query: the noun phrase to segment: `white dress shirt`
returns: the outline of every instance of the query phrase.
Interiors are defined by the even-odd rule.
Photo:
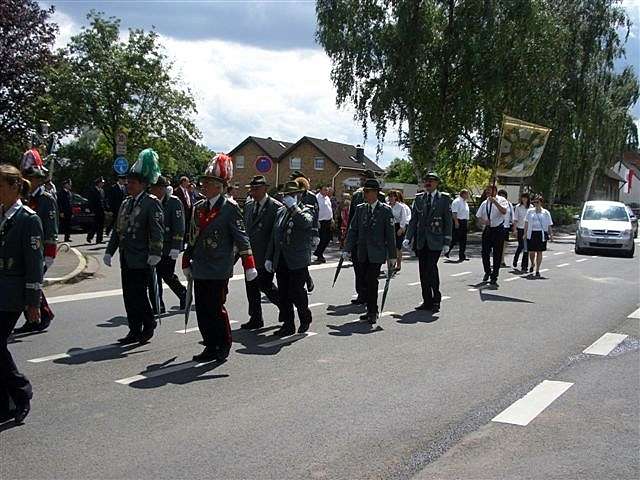
[[[396,202],[392,207],[392,211],[394,218],[394,223],[399,224],[401,228],[405,229],[410,220],[410,215],[410,211],[406,205],[400,202]],[[407,217],[407,212],[409,212],[409,214]]]
[[[468,220],[470,215],[469,207],[466,201],[459,195],[451,204],[451,209],[452,213],[456,213],[458,220]]]
[[[328,195],[326,196],[321,193],[317,193],[316,197],[318,201],[319,210],[318,219],[320,221],[329,221],[333,219],[333,212],[330,198]]]
[[[508,214],[509,204],[507,200],[503,197],[498,195],[495,198],[499,205],[507,210],[507,214],[502,214],[496,205],[486,200],[481,204],[476,213],[476,217],[484,221],[490,220],[490,227],[497,227],[501,225],[505,225],[505,219]]]
[[[514,216],[513,221],[518,229],[524,229],[526,219],[529,208],[521,203],[516,206],[514,210]]]
[[[531,239],[532,232],[535,231],[549,232],[549,227],[553,225],[552,219],[550,214],[548,210],[542,208],[540,212],[537,212],[535,208],[531,208],[527,213],[526,221],[528,225],[527,232],[527,239]]]

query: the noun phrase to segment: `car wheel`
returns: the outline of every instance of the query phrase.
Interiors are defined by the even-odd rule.
[[[582,255],[586,253],[586,250],[583,248],[578,247],[578,246],[576,243],[574,250],[576,255]]]
[[[625,252],[625,255],[623,255],[627,258],[632,258],[634,257],[635,249],[635,243],[634,243],[629,251]]]

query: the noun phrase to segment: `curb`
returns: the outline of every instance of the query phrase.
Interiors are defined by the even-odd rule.
[[[43,281],[43,286],[49,286],[54,284],[66,282],[74,278],[81,273],[87,266],[87,262],[84,256],[78,249],[74,248],[68,249],[77,257],[78,261],[78,265],[73,271],[66,275],[62,277],[52,278],[45,278]]]

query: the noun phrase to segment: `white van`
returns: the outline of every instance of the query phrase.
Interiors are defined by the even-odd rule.
[[[578,228],[576,233],[575,252],[581,254],[590,249],[599,250],[618,251],[629,257],[633,257],[635,248],[632,223],[625,205],[621,202],[607,201],[587,201],[584,206],[578,221]]]

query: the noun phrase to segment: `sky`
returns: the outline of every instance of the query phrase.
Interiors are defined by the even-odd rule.
[[[53,3],[57,9],[53,19],[60,27],[56,46],[63,46],[86,22],[86,14],[93,9],[121,19],[123,31],[130,27],[148,29],[155,28],[182,81],[193,91],[198,107],[196,122],[203,134],[203,142],[216,151],[229,151],[250,135],[294,142],[305,135],[353,144],[364,144],[367,155],[374,160],[376,156],[376,141],[374,131],[370,129],[368,141],[364,141],[361,125],[353,119],[353,111],[349,106],[338,109],[335,102],[335,90],[329,77],[331,65],[329,59],[315,40],[315,1],[263,0],[236,1],[230,0],[105,0],[101,1],[62,0],[41,3],[42,7]],[[620,65],[631,64],[640,75],[640,0],[624,0],[623,4],[635,24],[627,48],[627,57]],[[378,163],[383,167],[396,157],[407,157],[396,144],[397,134],[391,129],[388,133]],[[640,104],[635,106],[633,113],[636,118],[640,117]]]

